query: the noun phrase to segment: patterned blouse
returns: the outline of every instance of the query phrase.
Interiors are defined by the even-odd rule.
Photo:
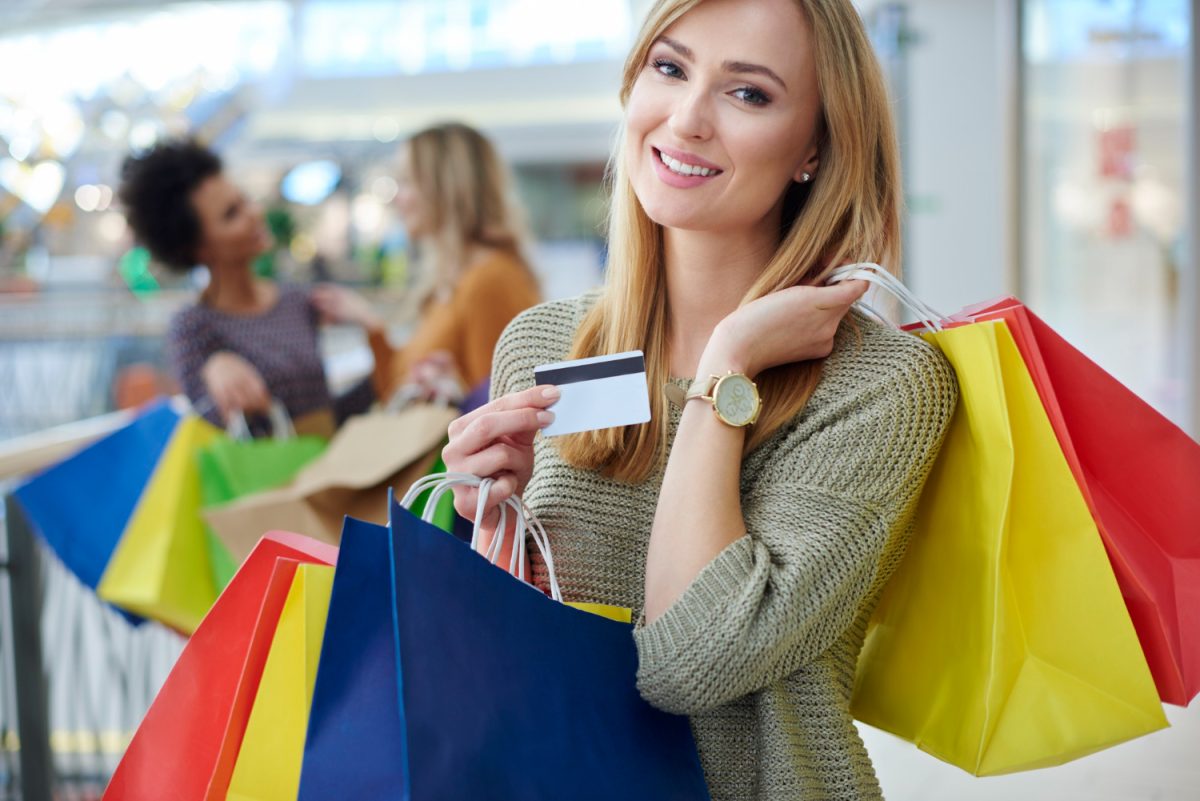
[[[318,346],[318,314],[311,303],[307,289],[296,286],[280,286],[277,303],[262,314],[246,315],[220,312],[198,302],[177,312],[169,326],[167,346],[169,363],[189,399],[214,424],[223,425],[217,410],[212,408],[201,373],[208,358],[219,351],[228,351],[243,357],[258,370],[273,397],[282,402],[293,419],[310,412],[333,407]]]

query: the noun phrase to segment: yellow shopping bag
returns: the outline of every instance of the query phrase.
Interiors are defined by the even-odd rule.
[[[280,616],[235,765],[227,796],[228,801],[294,801],[298,793],[308,719],[333,582],[334,567],[307,564],[298,566]]]
[[[192,416],[184,419],[177,425],[157,466],[143,492],[97,588],[99,597],[127,610],[163,622],[190,636],[215,600],[217,595],[210,566],[204,523],[200,515],[201,491],[195,453],[223,435],[221,431],[201,418]]]
[[[1057,765],[1168,725],[1094,521],[1063,455],[1027,369],[1004,322],[983,322],[922,335],[941,349],[956,370],[960,386],[959,405],[917,510],[916,528],[904,558],[887,585],[870,625],[859,663],[851,709],[859,720],[905,738],[932,754],[979,776]]]

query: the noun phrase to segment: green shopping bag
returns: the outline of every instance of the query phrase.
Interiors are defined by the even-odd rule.
[[[296,436],[290,438],[245,440],[221,437],[199,451],[197,455],[201,485],[202,504],[204,508],[223,504],[254,493],[279,487],[291,481],[300,470],[325,450],[327,442],[324,438],[309,436]],[[227,585],[238,566],[223,542],[205,525],[206,539],[214,581],[219,592]]]

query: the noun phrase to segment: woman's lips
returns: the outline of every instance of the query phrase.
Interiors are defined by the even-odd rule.
[[[707,162],[693,157],[686,157],[692,160],[678,157],[686,154],[675,155],[678,151],[662,150],[651,146],[652,162],[657,175],[663,182],[672,187],[684,189],[698,187],[722,175],[723,171]],[[676,172],[667,166],[661,157],[663,153],[675,160],[696,166],[704,167],[717,171],[708,175],[685,175]]]

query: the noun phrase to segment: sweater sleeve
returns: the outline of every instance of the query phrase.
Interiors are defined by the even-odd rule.
[[[210,357],[220,349],[217,337],[201,314],[197,314],[195,308],[184,308],[173,317],[168,328],[166,346],[168,360],[171,370],[194,406],[207,396],[207,389],[202,376],[204,366]]]
[[[940,354],[915,341],[907,359],[889,378],[835,403],[813,425],[811,436],[790,438],[791,452],[772,455],[788,464],[787,480],[744,490],[743,509],[747,533],[720,552],[662,616],[635,631],[639,654],[638,687],[646,699],[663,710],[694,715],[758,691],[796,672],[828,650],[852,623],[874,585],[891,537],[907,532],[915,504],[953,412],[957,391],[952,371]]]

